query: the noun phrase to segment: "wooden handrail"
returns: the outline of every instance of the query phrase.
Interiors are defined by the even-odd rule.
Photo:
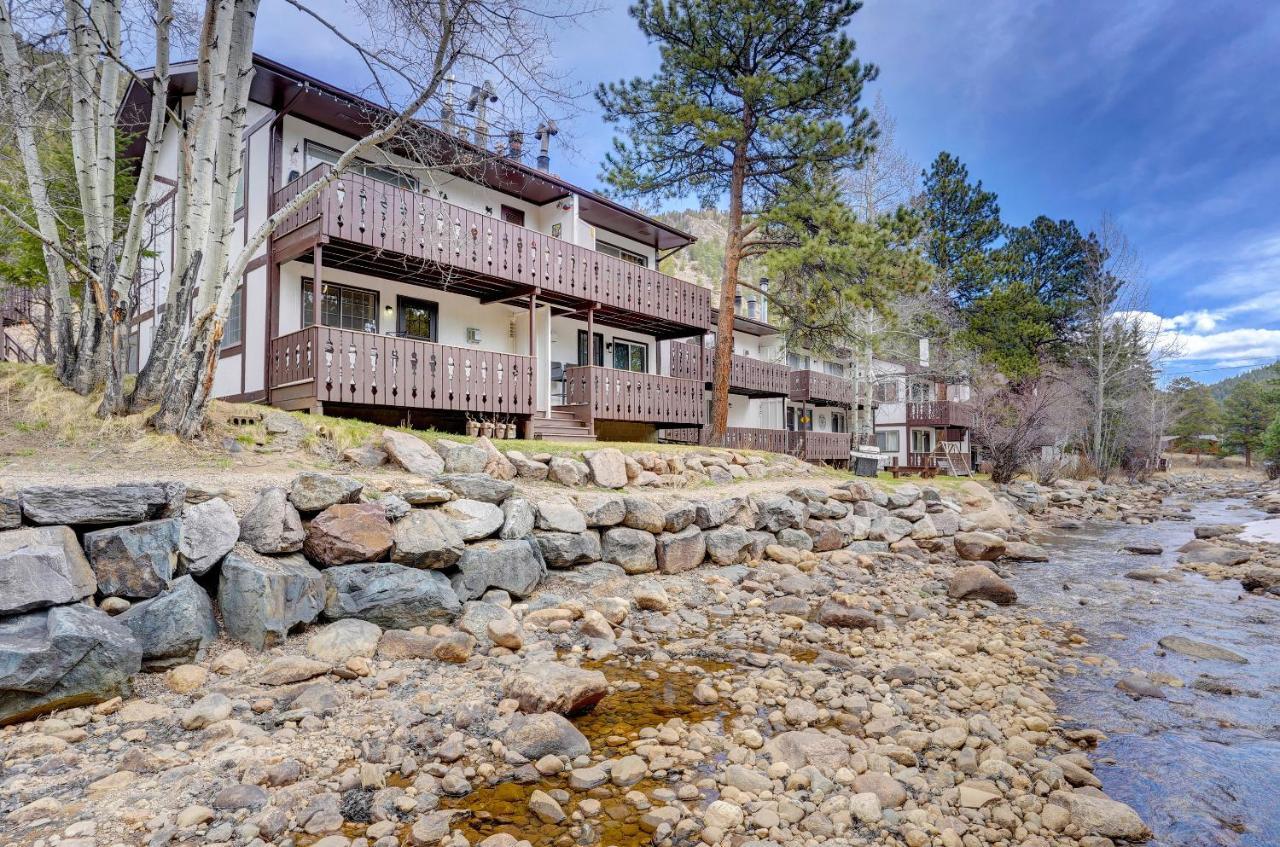
[[[787,366],[733,354],[730,368],[730,389],[740,389],[747,392],[775,394],[781,396],[789,393],[789,371]],[[670,371],[672,376],[691,379],[700,379],[706,383],[714,382],[714,351],[697,344],[685,342],[672,342],[671,347]]]
[[[641,422],[679,426],[702,426],[705,418],[704,386],[701,381],[594,366],[576,366],[565,369],[565,405],[586,406],[593,419]]]

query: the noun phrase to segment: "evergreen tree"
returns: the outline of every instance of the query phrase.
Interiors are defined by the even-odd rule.
[[[967,167],[956,157],[945,151],[939,154],[927,171],[922,172],[924,188],[923,207],[926,227],[925,240],[927,256],[938,270],[939,277],[956,303],[963,308],[987,292],[992,278],[991,250],[1003,232],[997,195],[984,189],[981,181],[970,183]]]
[[[1169,383],[1168,390],[1173,399],[1173,422],[1169,434],[1176,437],[1181,448],[1195,454],[1198,462],[1207,445],[1213,443],[1208,437],[1216,435],[1221,421],[1221,410],[1209,387],[1187,377],[1180,377]]]
[[[1256,382],[1240,382],[1232,390],[1223,404],[1223,447],[1243,452],[1246,467],[1252,467],[1253,454],[1262,446],[1265,432],[1276,415],[1276,407],[1268,401],[1267,392],[1263,384]]]
[[[1280,412],[1272,420],[1263,436],[1262,445],[1262,456],[1268,478],[1273,479],[1280,477]]]
[[[643,34],[659,46],[661,63],[656,75],[601,86],[596,95],[606,119],[623,130],[604,164],[602,178],[621,194],[659,199],[695,196],[707,207],[727,200],[727,233],[716,342],[711,443],[720,443],[727,428],[729,371],[732,352],[733,309],[742,258],[767,254],[776,245],[763,235],[761,215],[776,204],[780,193],[814,166],[838,167],[858,163],[875,136],[875,126],[859,103],[864,84],[876,77],[877,69],[854,58],[855,45],[845,32],[862,3],[851,0],[639,0],[630,10]]]

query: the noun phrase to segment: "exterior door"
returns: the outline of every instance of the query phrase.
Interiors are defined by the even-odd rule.
[[[404,337],[436,342],[438,338],[438,306],[434,302],[405,297],[398,297],[398,334]]]

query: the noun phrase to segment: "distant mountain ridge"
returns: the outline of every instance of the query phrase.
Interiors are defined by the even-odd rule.
[[[662,263],[662,272],[716,291],[722,278],[724,262],[724,247],[728,230],[726,213],[716,210],[691,210],[665,212],[655,216],[660,220],[694,235],[698,239],[695,243],[679,251]],[[740,268],[740,279],[752,282],[758,279],[763,272],[759,263],[748,261]]]
[[[1273,379],[1280,380],[1280,360],[1222,380],[1209,386],[1214,397],[1220,402],[1224,401],[1234,388],[1239,384],[1245,382],[1266,382]]]

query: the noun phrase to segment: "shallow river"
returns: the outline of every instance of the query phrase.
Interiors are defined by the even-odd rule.
[[[1063,675],[1056,698],[1070,725],[1096,727],[1109,735],[1096,751],[1097,772],[1108,794],[1133,806],[1156,834],[1151,844],[1167,847],[1277,847],[1280,843],[1280,600],[1244,594],[1238,581],[1214,582],[1188,572],[1180,582],[1152,584],[1123,577],[1135,569],[1173,568],[1181,545],[1191,539],[1195,524],[1242,523],[1264,517],[1240,501],[1216,501],[1193,505],[1193,521],[1165,521],[1145,526],[1100,526],[1057,532],[1047,541],[1051,564],[1019,566],[1013,580],[1021,600],[1048,619],[1073,621],[1090,642],[1084,652],[1115,661],[1102,668],[1080,663],[1078,675]],[[1116,680],[1135,669],[1180,679],[1184,687],[1164,686],[1169,699],[1134,700],[1115,688]],[[1157,640],[1173,634],[1225,647],[1249,659],[1245,665],[1199,659],[1160,649]],[[1137,542],[1163,545],[1162,556],[1140,556],[1117,551]],[[1237,694],[1211,693],[1192,687],[1201,678],[1228,684]]]

